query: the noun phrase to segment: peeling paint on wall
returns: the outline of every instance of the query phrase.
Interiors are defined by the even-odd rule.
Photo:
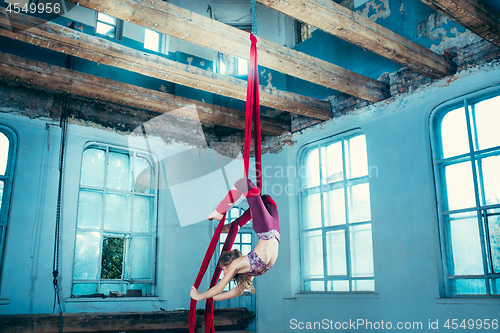
[[[389,5],[389,0],[374,0],[367,2],[363,10],[356,12],[361,15],[368,18],[373,21],[375,21],[380,18],[385,19],[390,16],[391,13]]]

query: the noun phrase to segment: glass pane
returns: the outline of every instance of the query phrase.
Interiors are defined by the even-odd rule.
[[[85,186],[102,188],[104,183],[104,176],[105,154],[105,149],[91,148],[85,150],[83,154],[82,160],[81,181],[81,185]]]
[[[447,210],[453,210],[474,207],[475,205],[475,192],[474,188],[471,163],[469,161],[465,162],[446,166],[444,170],[445,178],[447,201]]]
[[[135,192],[150,194],[154,194],[156,186],[155,185],[155,173],[153,168],[147,159],[140,157],[136,157],[135,162],[135,172],[134,176],[135,182]]]
[[[500,96],[477,103],[475,106],[475,117],[479,149],[485,149],[497,146],[500,146],[500,132],[498,129],[498,125],[500,122]]]
[[[151,237],[135,237],[131,240],[132,248],[132,260],[131,271],[133,279],[147,279],[151,278],[151,250]]]
[[[123,264],[124,244],[124,238],[104,237],[103,242],[102,258],[101,275],[101,279],[121,279],[122,277]]]
[[[98,21],[106,22],[106,23],[114,25],[115,23],[116,25],[116,18],[113,17],[103,13],[98,12]]]
[[[367,154],[365,136],[363,135],[360,135],[350,138],[345,141],[346,163],[346,173],[347,179],[350,179],[369,175],[368,174],[368,169]]]
[[[305,170],[301,169],[300,176],[305,178],[305,187],[308,188],[318,186],[320,185],[319,154],[319,149],[313,149],[308,153],[306,157]]]
[[[153,219],[153,198],[136,195],[134,198],[134,204],[133,227],[133,232],[151,232],[151,223]]]
[[[316,278],[324,276],[323,263],[323,246],[322,235],[321,231],[315,231],[311,232],[304,232],[304,246],[303,257],[304,277],[309,278]]]
[[[248,75],[248,68],[249,64],[248,61],[240,58],[237,59],[238,67],[238,75]]]
[[[159,46],[160,34],[157,32],[153,31],[149,29],[145,29],[144,46],[145,49],[151,50],[155,52],[159,52]]]
[[[493,273],[500,273],[500,215],[495,215],[493,216],[488,216],[487,220],[488,224],[489,239],[491,258]]]
[[[496,295],[500,295],[500,279],[491,279],[490,282],[490,290],[491,294]]]
[[[80,228],[92,228],[99,229],[101,228],[102,212],[102,205],[103,195],[101,191],[96,191],[80,190],[80,193],[78,207],[78,217],[77,226]]]
[[[446,158],[467,153],[470,151],[469,146],[468,136],[465,113],[464,107],[448,112],[443,118],[441,122],[441,136],[442,152],[443,158]]]
[[[325,226],[331,226],[345,224],[346,222],[346,212],[344,190],[340,185],[341,188],[328,191],[323,194],[324,203],[325,219]]]
[[[108,283],[110,284],[101,284],[100,287],[100,293],[107,295],[109,295],[110,292],[121,292],[125,293],[126,291],[126,284],[112,283]]]
[[[364,225],[359,225],[350,227],[350,239],[351,261],[351,273],[353,277],[370,277],[374,276],[373,254],[371,225],[369,223]]]
[[[342,146],[340,141],[339,141],[322,148],[322,166],[324,174],[323,177],[323,184],[328,183],[339,181],[343,179],[343,169],[342,150]]]
[[[374,280],[353,280],[352,283],[352,290],[355,291],[373,291],[375,290],[374,285]]]
[[[241,235],[242,239],[242,243],[251,243],[251,241],[252,235],[248,233],[242,233]]]
[[[336,231],[330,231],[326,233],[327,257],[327,269],[328,275],[347,275],[346,255],[345,240],[345,230],[338,230]]]
[[[99,232],[91,232],[77,231],[75,248],[74,271],[73,276],[75,280],[98,280],[99,272],[98,266],[100,261],[100,253],[101,237]]]
[[[1,212],[3,199],[4,185],[4,181],[0,181],[0,214]]]
[[[304,283],[304,287],[305,291],[325,291],[324,285],[324,281],[305,281]]]
[[[449,229],[448,242],[448,269],[450,275],[471,275],[484,274],[480,240],[478,225],[478,220],[475,212],[470,213],[454,214],[446,218]]]
[[[8,138],[4,134],[0,132],[0,175],[5,175],[6,170],[8,161],[9,153],[9,145],[10,143]]]
[[[232,221],[240,216],[240,209],[236,207],[234,207],[230,209],[228,213],[230,215],[228,215],[229,217],[228,222],[232,222]]]
[[[500,203],[500,156],[491,156],[477,161],[478,169],[480,168],[482,172],[484,191],[484,203],[482,204],[488,205]]]
[[[89,283],[90,284],[77,283],[79,284],[74,284],[73,287],[72,295],[79,296],[88,295],[92,295],[97,293],[97,284],[93,284]]]
[[[303,221],[305,229],[317,228],[322,226],[321,217],[321,210],[320,193],[315,193],[317,194],[306,195],[303,201],[304,205],[303,206]]]
[[[130,159],[128,154],[118,153],[114,152],[110,152],[109,154],[107,174],[107,187],[113,189],[126,190],[131,190],[131,178]]]
[[[96,27],[96,31],[99,35],[100,34],[113,38],[115,38],[116,34],[116,29],[115,27],[104,23],[98,22],[97,23]]]
[[[450,281],[450,290],[453,295],[482,295],[486,294],[486,285],[484,280],[478,279],[454,279]]]
[[[362,222],[371,220],[370,201],[369,184],[364,182],[363,184],[355,185],[351,187],[348,187],[349,218],[349,223]]]
[[[124,232],[130,231],[130,217],[131,213],[130,202],[130,197],[126,195],[111,194],[107,194],[105,204],[105,215],[104,226],[105,230],[121,231]]]
[[[327,281],[327,291],[342,292],[346,292],[350,291],[349,288],[349,281],[347,280],[341,280],[339,281]]]
[[[249,253],[252,249],[251,245],[242,245],[241,248],[241,253],[245,255]]]

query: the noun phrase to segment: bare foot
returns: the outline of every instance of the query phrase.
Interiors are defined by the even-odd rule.
[[[223,215],[219,213],[215,210],[210,214],[209,213],[208,220],[212,220],[215,219],[220,221],[222,219]]]

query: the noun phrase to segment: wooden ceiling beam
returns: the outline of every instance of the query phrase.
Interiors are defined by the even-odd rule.
[[[5,8],[0,7],[0,35],[10,38],[99,63],[112,66],[201,90],[245,101],[246,99],[247,82],[230,76],[222,75],[173,61],[166,58],[127,47],[56,24],[26,15],[12,13],[7,16]],[[330,102],[265,87],[260,85],[260,101],[262,105],[281,110],[323,120],[327,120],[331,118]]]
[[[0,80],[4,80],[27,86],[35,86],[46,90],[69,93],[75,95],[156,112],[182,118],[243,130],[245,126],[245,112],[214,105],[176,96],[169,94],[103,78],[55,66],[0,52]],[[261,120],[262,132],[268,135],[279,135],[290,131],[290,125],[286,121],[262,116]]]
[[[112,16],[183,40],[210,49],[245,59],[249,58],[250,42],[249,33],[230,26],[160,0],[124,0],[112,1],[90,0],[69,0],[71,2]],[[374,102],[388,98],[391,95],[387,84],[361,75],[330,63],[258,37],[257,45],[259,65],[329,88]]]
[[[441,13],[447,16],[462,26],[466,28],[495,45],[500,47],[500,13],[493,8],[489,6],[481,0],[420,0],[424,3],[435,9]]]
[[[440,78],[452,74],[456,71],[456,65],[442,56],[389,30],[370,20],[330,0],[256,0],[261,4],[322,30],[332,35],[379,55],[431,78]]]

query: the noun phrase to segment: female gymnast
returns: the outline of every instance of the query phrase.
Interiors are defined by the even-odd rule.
[[[223,216],[242,195],[246,197],[249,207],[243,214],[231,223],[238,223],[240,227],[252,219],[253,228],[259,239],[255,248],[243,257],[238,249],[221,253],[218,264],[224,272],[224,276],[219,283],[205,292],[201,293],[192,285],[190,295],[195,301],[212,298],[216,301],[228,299],[242,295],[245,290],[255,292],[252,281],[255,276],[259,276],[265,273],[273,266],[277,259],[280,236],[279,218],[276,204],[272,198],[268,195],[261,196],[258,188],[248,179],[242,178],[236,182],[234,186],[214,211],[208,216],[209,220],[215,219],[221,220]],[[226,285],[234,278],[238,285],[224,294],[223,291]],[[226,224],[221,232],[228,232],[231,224]]]

